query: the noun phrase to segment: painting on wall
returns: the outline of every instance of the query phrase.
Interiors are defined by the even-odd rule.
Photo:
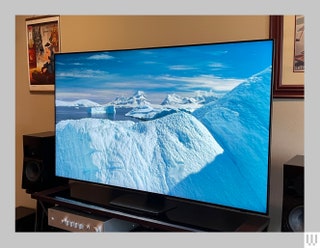
[[[296,15],[295,18],[295,31],[294,50],[294,72],[303,72],[304,70],[304,16],[302,15]]]
[[[274,40],[275,44],[274,65],[274,73],[273,78],[274,82],[273,93],[273,98],[304,98],[304,72],[305,68],[304,57],[304,16],[294,15],[270,15],[270,38]]]
[[[31,18],[26,19],[27,48],[28,58],[29,85],[30,91],[54,91],[55,80],[54,73],[54,54],[60,52],[60,39],[59,16],[43,16],[39,17]]]

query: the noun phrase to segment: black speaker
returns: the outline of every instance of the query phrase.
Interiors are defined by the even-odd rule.
[[[62,183],[62,179],[57,178],[55,175],[55,136],[53,131],[50,131],[32,134],[23,135],[23,149],[24,157],[23,161],[22,184],[22,188],[26,190],[27,193],[32,193],[40,191],[57,185]]]
[[[283,195],[282,218],[282,223],[281,232],[304,232],[304,155],[297,155],[283,165]]]

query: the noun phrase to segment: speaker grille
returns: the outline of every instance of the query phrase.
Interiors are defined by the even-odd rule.
[[[28,160],[30,161],[26,161],[25,166],[26,167],[25,171],[26,179],[33,183],[38,182],[36,181],[40,180],[41,172],[42,162],[38,160]]]
[[[294,207],[289,213],[288,220],[288,227],[291,231],[296,232],[303,232],[304,230],[304,208],[302,205]]]

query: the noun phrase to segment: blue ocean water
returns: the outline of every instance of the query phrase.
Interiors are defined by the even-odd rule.
[[[116,108],[116,113],[114,114],[105,114],[107,113],[99,114],[91,114],[90,111],[91,107],[78,107],[71,106],[73,107],[67,106],[57,106],[56,109],[56,123],[57,123],[63,120],[75,120],[84,118],[88,118],[107,119],[117,121],[126,120],[130,120],[135,122],[139,121],[137,119],[127,116],[124,115],[133,109],[131,108],[124,107],[118,108]]]

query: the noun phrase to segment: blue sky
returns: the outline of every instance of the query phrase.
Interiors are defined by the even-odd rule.
[[[174,93],[189,96],[196,91],[208,91],[212,90],[223,91],[231,89],[249,77],[263,70],[271,65],[272,57],[272,41],[241,42],[235,42],[220,44],[209,44],[163,48],[134,49],[130,50],[81,52],[73,53],[62,53],[56,55],[56,99],[63,100],[89,99],[102,104],[112,101],[118,96],[130,96],[138,90],[144,90],[148,99],[155,103],[161,102],[167,94]]]

